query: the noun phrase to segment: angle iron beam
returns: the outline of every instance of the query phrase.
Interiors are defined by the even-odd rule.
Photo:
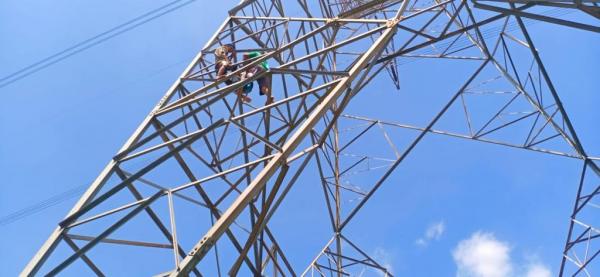
[[[388,28],[377,40],[373,45],[360,59],[350,71],[350,75],[342,80],[325,98],[282,148],[282,152],[278,153],[274,157],[256,177],[252,182],[232,204],[222,216],[208,231],[188,255],[181,263],[181,268],[177,272],[173,272],[170,276],[182,276],[188,273],[190,269],[202,259],[219,238],[229,227],[238,216],[265,185],[268,180],[282,164],[285,160],[300,143],[306,135],[343,92],[350,86],[350,82],[356,78],[362,70],[373,58],[376,54],[383,50],[396,31],[395,24],[391,24]]]

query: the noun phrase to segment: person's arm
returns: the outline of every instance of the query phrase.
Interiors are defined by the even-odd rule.
[[[226,66],[224,61],[220,61],[217,73],[217,79],[220,79],[226,76],[225,75]]]

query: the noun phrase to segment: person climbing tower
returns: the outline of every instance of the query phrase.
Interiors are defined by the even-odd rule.
[[[220,80],[224,78],[228,78],[224,81],[226,85],[230,85],[241,80],[240,76],[236,75],[229,75],[229,73],[233,72],[238,69],[237,65],[234,63],[236,59],[236,52],[235,47],[231,44],[226,44],[219,47],[215,50],[215,68],[217,75],[217,80]],[[244,94],[243,88],[239,88],[236,92],[239,98],[244,102],[250,102],[251,98]]]

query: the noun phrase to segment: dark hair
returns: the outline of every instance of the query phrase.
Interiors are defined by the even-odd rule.
[[[226,47],[231,49],[234,50],[235,50],[235,48],[233,44],[225,44],[221,47]]]

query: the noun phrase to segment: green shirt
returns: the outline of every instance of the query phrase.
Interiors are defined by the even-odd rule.
[[[256,51],[251,51],[253,52],[248,53],[248,57],[251,59],[256,58],[262,55],[260,52]],[[266,60],[262,62],[261,61],[260,65],[264,70],[268,70],[270,69],[268,64]]]

